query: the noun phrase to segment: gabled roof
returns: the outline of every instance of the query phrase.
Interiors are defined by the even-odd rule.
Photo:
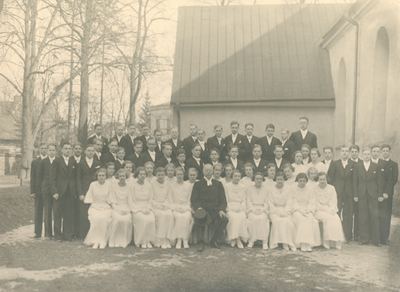
[[[334,105],[334,93],[328,52],[317,45],[322,36],[350,4],[301,4],[289,5],[280,5],[231,6],[201,7],[180,7],[179,10],[171,102],[183,104],[223,103],[291,101],[295,102],[312,100],[327,101],[330,105]]]

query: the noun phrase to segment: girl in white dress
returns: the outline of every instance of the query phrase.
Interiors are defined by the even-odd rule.
[[[231,164],[226,164],[224,167],[224,169],[225,177],[221,179],[221,181],[224,186],[228,183],[232,181],[233,165]]]
[[[276,169],[276,165],[272,163],[269,163],[267,166],[267,176],[263,184],[268,188],[276,187],[275,186],[275,181]]]
[[[176,182],[175,172],[176,168],[174,164],[170,163],[165,166],[165,175],[166,173],[165,181],[168,183],[172,183]]]
[[[292,163],[293,168],[294,166],[294,171],[293,175],[296,177],[298,173],[307,173],[307,168],[306,166],[302,164],[303,156],[301,152],[302,151],[297,150],[296,152],[295,150],[293,157],[294,155],[294,163]]]
[[[257,172],[254,177],[255,184],[250,186],[246,187],[245,192],[247,203],[247,210],[249,237],[249,243],[247,246],[248,248],[252,248],[256,240],[262,240],[263,244],[263,249],[268,249],[268,242],[270,227],[270,222],[268,218],[268,212],[269,208],[268,201],[268,188],[263,184],[264,176],[261,172]]]
[[[284,183],[284,173],[280,171],[276,174],[276,185],[272,188],[269,189],[269,196],[270,218],[272,223],[270,241],[270,248],[277,248],[278,243],[282,243],[284,249],[289,251],[289,246],[292,251],[296,250],[293,239],[294,233],[294,226],[292,218],[293,204],[293,191],[291,187]]]
[[[153,187],[153,192],[152,207],[154,212],[156,225],[156,236],[155,247],[161,247],[162,249],[171,248],[172,234],[174,226],[174,219],[171,206],[169,197],[170,195],[170,182],[165,182],[165,169],[162,167],[158,167],[156,170],[156,180],[151,183]],[[175,167],[174,170],[175,173]]]
[[[135,172],[135,176],[138,180],[133,182],[131,186],[132,192],[129,198],[129,206],[132,211],[133,215],[134,238],[135,246],[143,248],[152,248],[152,245],[155,241],[155,218],[151,203],[153,198],[153,187],[146,179],[146,170],[142,167],[138,167]]]
[[[134,165],[131,161],[127,160],[125,161],[124,162],[124,169],[126,172],[126,182],[128,185],[132,183],[135,179],[133,176],[133,171]]]
[[[337,205],[337,196],[335,188],[331,185],[327,184],[328,179],[326,173],[320,172],[317,176],[318,184],[313,190],[316,202],[316,207],[315,218],[323,223],[323,243],[325,248],[329,250],[331,241],[336,247],[336,249],[341,249],[342,245],[345,240],[341,220],[337,214],[338,210]]]
[[[102,168],[97,171],[97,179],[99,180],[91,183],[88,191],[85,197],[84,203],[91,205],[88,211],[88,216],[90,223],[90,229],[84,241],[84,244],[89,245],[93,245],[94,249],[99,248],[104,249],[107,245],[110,233],[110,229],[112,220],[111,213],[111,208],[108,203],[108,199],[110,195],[110,182],[106,180],[106,169]]]
[[[307,184],[310,188],[310,189],[318,185],[318,182],[317,184],[316,179],[318,172],[316,168],[312,166],[312,167],[309,168],[307,172],[307,175],[309,179],[307,183]]]
[[[294,240],[296,247],[300,247],[302,251],[312,251],[312,247],[321,245],[321,239],[318,221],[314,218],[315,206],[315,199],[314,194],[307,185],[307,181],[308,179],[305,173],[299,173],[296,178],[297,186],[293,187],[293,219],[295,227],[295,236]]]
[[[179,250],[182,246],[183,241],[183,248],[190,248],[188,243],[193,225],[193,221],[190,204],[190,199],[193,185],[189,182],[184,182],[184,170],[179,166],[176,170],[176,182],[172,183],[170,189],[170,201],[173,212],[174,220],[175,221],[173,230],[172,237],[177,239],[176,245],[175,247]]]
[[[153,162],[149,161],[145,163],[144,166],[146,173],[146,181],[149,183],[156,180],[156,177],[154,176],[155,164]]]
[[[241,178],[241,172],[238,170],[234,170],[232,176],[232,182],[225,184],[225,191],[227,202],[227,216],[229,220],[226,228],[227,232],[227,239],[230,243],[233,248],[236,244],[239,248],[243,248],[242,240],[247,243],[248,237],[247,225],[246,218],[246,204],[245,187],[243,184],[239,183]]]
[[[215,163],[213,166],[213,179],[219,181],[221,181],[222,177],[221,179],[222,169],[223,167],[221,163]],[[215,149],[214,152],[216,151]]]
[[[321,172],[325,170],[325,166],[322,162],[318,161],[321,155],[320,151],[316,148],[312,148],[310,151],[310,154],[311,162],[306,165],[307,169],[313,166],[317,169],[318,172]]]
[[[130,187],[126,183],[126,173],[125,169],[121,169],[116,172],[116,177],[119,182],[113,185],[110,194],[109,201],[112,207],[112,224],[109,242],[109,247],[121,247],[125,248],[132,240],[132,216],[131,211],[128,204],[128,199],[130,196],[131,191]]]
[[[297,185],[295,181],[296,179],[297,178],[293,175],[294,169],[294,168],[291,164],[287,163],[282,167],[286,180],[285,183],[292,187],[294,187]]]
[[[246,176],[241,179],[240,183],[247,187],[247,186],[252,185],[254,184],[253,177],[254,173],[254,169],[255,169],[254,165],[250,163],[246,163],[244,166]]]

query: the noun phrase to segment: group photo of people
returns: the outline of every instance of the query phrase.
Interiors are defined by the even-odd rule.
[[[265,125],[265,137],[253,136],[254,125],[250,121],[244,125],[244,134],[239,133],[241,125],[236,120],[229,123],[229,135],[223,137],[224,128],[220,125],[214,125],[212,137],[195,124],[187,125],[190,135],[182,140],[178,128],[170,129],[171,139],[163,141],[161,130],[150,131],[148,126],[129,125],[125,134],[125,126],[118,126],[113,137],[104,137],[102,124],[94,125],[94,134],[84,143],[40,143],[38,157],[32,162],[30,188],[35,205],[34,238],[44,237],[55,242],[78,241],[95,249],[135,246],[139,248],[188,248],[192,244],[197,244],[197,251],[202,252],[207,245],[218,250],[225,245],[241,249],[259,247],[263,250],[281,248],[285,250],[311,252],[316,247],[343,249],[351,240],[363,245],[372,244],[378,247],[389,243],[394,188],[398,180],[398,164],[390,159],[391,149],[390,144],[356,145],[342,145],[340,149],[327,145],[319,146],[317,135],[308,130],[309,118],[305,116],[299,118],[299,130],[291,132],[271,123]],[[340,157],[333,158],[337,149]]]

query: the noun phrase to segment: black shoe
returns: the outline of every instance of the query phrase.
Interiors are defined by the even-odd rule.
[[[376,243],[374,243],[375,246],[380,247],[381,245],[382,244]]]
[[[386,241],[380,243],[383,245],[389,245],[389,240]]]
[[[36,239],[41,238],[41,235],[39,235],[35,234],[32,238]]]
[[[199,252],[203,252],[204,250],[204,244],[201,240],[197,245],[197,251]]]
[[[211,240],[210,245],[212,248],[221,249],[222,248],[216,241],[212,241]]]

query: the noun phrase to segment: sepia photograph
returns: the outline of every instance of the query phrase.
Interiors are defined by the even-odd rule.
[[[0,0],[0,292],[219,291],[247,291],[302,292],[317,291],[400,292],[400,187],[398,182],[400,155],[400,35],[400,0]]]

